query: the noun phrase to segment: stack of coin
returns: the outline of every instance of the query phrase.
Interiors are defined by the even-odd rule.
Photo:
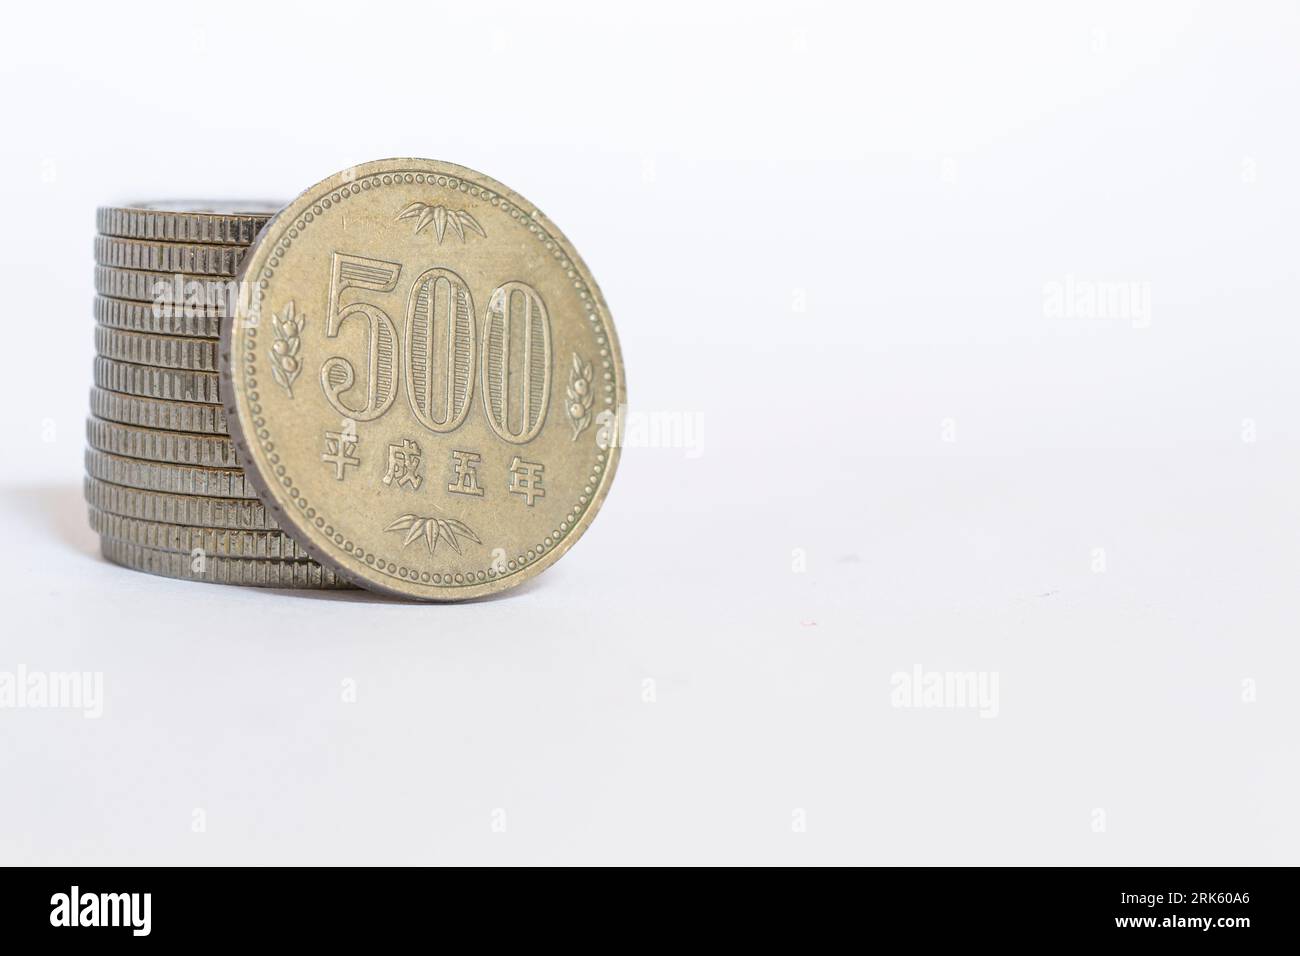
[[[218,336],[238,300],[237,268],[257,233],[283,203],[144,203],[98,209],[95,245],[95,365],[87,432],[85,491],[91,525],[100,536],[104,557],[127,567],[175,578],[283,588],[330,588],[348,586],[330,570],[309,559],[298,543],[281,531],[244,476],[228,432],[218,384]]]

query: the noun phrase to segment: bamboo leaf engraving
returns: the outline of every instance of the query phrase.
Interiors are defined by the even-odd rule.
[[[406,532],[403,544],[403,549],[423,536],[430,555],[434,554],[439,541],[444,541],[458,554],[463,554],[460,538],[465,538],[481,545],[481,540],[475,532],[459,520],[434,516],[420,516],[413,514],[406,514],[399,517],[386,528],[386,532]]]
[[[428,204],[420,202],[413,202],[402,209],[394,221],[415,220],[415,233],[419,234],[432,224],[438,244],[442,243],[449,227],[462,241],[466,241],[466,231],[472,231],[485,238],[486,233],[474,217],[468,211],[452,209],[442,204]]]
[[[399,518],[388,527],[385,531],[399,531],[406,530],[411,527],[416,520],[416,516],[412,514],[408,514]]]

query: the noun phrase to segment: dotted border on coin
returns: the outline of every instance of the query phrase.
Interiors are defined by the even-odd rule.
[[[276,481],[286,490],[301,513],[349,556],[365,563],[368,567],[394,578],[445,587],[475,586],[507,577],[544,556],[570,532],[586,510],[600,482],[608,455],[604,449],[597,452],[596,462],[581,495],[564,520],[543,541],[505,562],[507,570],[501,573],[494,564],[485,569],[463,573],[421,572],[366,552],[344,537],[299,491],[275,451],[257,400],[257,372],[256,326],[247,326],[240,372],[256,432],[256,439],[273,467]],[[527,214],[493,190],[458,177],[420,172],[390,172],[370,176],[338,188],[316,202],[279,234],[258,280],[259,290],[264,292],[291,243],[327,208],[370,189],[393,185],[427,184],[481,198],[503,211],[545,245],[572,282],[597,333],[596,338],[602,360],[605,406],[613,407],[615,393],[608,326],[573,263],[569,261],[557,242]]]

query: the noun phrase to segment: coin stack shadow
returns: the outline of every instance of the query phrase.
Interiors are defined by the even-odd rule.
[[[100,535],[103,555],[114,564],[179,579],[280,588],[337,588],[349,585],[314,561],[276,523],[245,479],[228,432],[219,390],[218,333],[238,300],[238,264],[259,230],[282,204],[254,203],[150,203],[98,208],[95,247],[95,364],[87,431],[85,495],[91,527]]]

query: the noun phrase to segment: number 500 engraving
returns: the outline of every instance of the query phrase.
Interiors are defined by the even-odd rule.
[[[326,400],[340,415],[367,422],[384,414],[396,399],[399,369],[404,371],[407,398],[416,420],[434,433],[449,433],[465,422],[473,392],[476,353],[484,407],[491,429],[506,442],[522,444],[534,439],[544,424],[550,395],[551,345],[548,313],[539,292],[523,282],[507,281],[492,291],[483,320],[480,353],[472,296],[464,280],[449,268],[430,268],[418,276],[409,292],[404,333],[400,336],[394,322],[382,308],[364,301],[341,302],[349,288],[386,293],[395,291],[403,265],[383,260],[333,253],[325,336],[337,338],[344,323],[356,316],[366,321],[365,404],[355,408],[341,398],[358,382],[354,364],[337,355],[321,363],[320,379]]]

